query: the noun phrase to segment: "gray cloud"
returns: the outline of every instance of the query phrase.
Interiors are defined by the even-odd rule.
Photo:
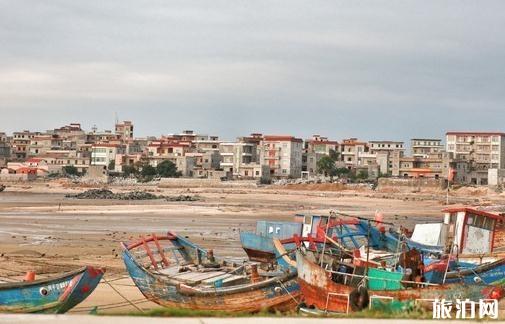
[[[106,1],[54,1],[0,0],[0,130],[12,131],[24,128],[45,129],[80,120],[88,127],[95,124],[102,128],[111,128],[116,111],[121,119],[134,119],[138,135],[170,133],[186,128],[221,135],[228,139],[251,132],[288,133],[303,137],[319,133],[338,139],[348,136],[358,136],[367,139],[407,139],[413,136],[442,136],[446,130],[467,129],[504,130],[505,111],[504,72],[505,41],[501,34],[505,30],[504,3],[500,1],[473,2],[468,1],[153,1],[112,0]]]

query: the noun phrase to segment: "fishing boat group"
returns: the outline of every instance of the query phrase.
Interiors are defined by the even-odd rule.
[[[296,215],[292,222],[257,221],[256,232],[240,232],[241,244],[248,257],[246,261],[218,258],[212,250],[206,250],[172,231],[160,236],[153,234],[131,243],[123,243],[123,256],[127,270],[136,285],[147,298],[163,306],[201,310],[221,310],[229,312],[258,312],[263,310],[286,311],[300,310],[312,313],[349,313],[373,307],[393,305],[401,310],[417,307],[430,307],[436,299],[454,300],[459,299],[478,301],[482,299],[500,300],[505,294],[505,255],[500,256],[496,244],[505,237],[504,216],[469,208],[444,209],[444,219],[441,223],[417,224],[412,233],[384,221],[379,213],[372,219],[332,212],[328,215]]]
[[[412,232],[385,221],[379,212],[372,219],[335,212],[325,215],[295,215],[292,222],[258,221],[254,232],[240,232],[240,240],[249,260],[217,257],[212,250],[202,248],[187,238],[170,231],[166,233],[145,235],[134,241],[121,243],[123,259],[127,270],[134,283],[146,298],[164,307],[202,310],[250,313],[268,310],[285,312],[300,311],[318,314],[355,312],[374,307],[395,307],[400,310],[408,310],[417,307],[430,307],[435,300],[501,300],[505,295],[505,256],[498,247],[505,237],[505,216],[465,207],[444,210],[444,218],[440,223],[417,224]],[[0,284],[0,311],[65,312],[89,295],[101,279],[104,270],[89,267],[56,278],[13,284]]]

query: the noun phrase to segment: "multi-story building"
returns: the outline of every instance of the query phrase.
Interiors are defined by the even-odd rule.
[[[488,169],[505,169],[505,133],[497,132],[446,132],[446,151],[452,154],[452,157],[457,160],[467,161],[468,165],[468,175],[467,182],[472,184],[483,185],[487,185],[488,181]]]
[[[341,159],[345,165],[349,169],[355,169],[358,167],[364,166],[366,164],[363,162],[368,162],[374,156],[370,156],[368,143],[360,141],[356,138],[351,138],[345,139],[340,143],[340,149]]]
[[[219,152],[220,148],[219,146],[221,142],[218,136],[200,135],[196,135],[193,141],[192,141],[195,148],[197,152],[205,152],[214,151]]]
[[[30,143],[28,147],[28,156],[37,156],[42,155],[46,153],[51,150],[58,150],[62,149],[63,140],[59,136],[55,134],[42,134],[34,136],[30,139]]]
[[[438,153],[444,150],[444,146],[442,144],[442,139],[419,138],[411,139],[411,153],[412,157],[421,158],[428,157],[429,154]]]
[[[220,144],[220,151],[221,159],[220,168],[229,173],[233,178],[262,178],[264,171],[259,161],[259,154],[258,148],[261,142],[262,134],[254,134],[249,137],[240,137],[237,142],[223,143]]]
[[[318,161],[324,156],[331,156],[334,158],[338,158],[339,150],[339,143],[336,141],[327,140],[329,139],[327,137],[323,137],[319,135],[312,135],[314,136],[310,139],[305,140],[304,144],[304,148],[302,158],[302,172],[307,175],[312,176],[318,173],[317,166]]]
[[[265,135],[261,145],[261,156],[260,158],[261,164],[266,165],[269,167],[271,177],[280,178],[301,178],[303,142],[301,139],[290,136]]]
[[[95,165],[104,166],[108,168],[113,160],[115,164],[116,154],[125,154],[125,145],[106,143],[98,143],[92,145],[91,158],[91,165]]]
[[[395,156],[400,158],[404,156],[405,149],[404,148],[404,142],[398,141],[369,141],[369,151],[371,155],[375,157],[375,162],[378,166],[381,174],[392,174],[393,167]],[[373,159],[369,163],[369,164],[373,164]]]
[[[130,121],[124,121],[120,123],[116,123],[115,128],[115,133],[120,136],[121,140],[126,140],[133,139],[134,135],[133,129],[134,131],[133,123]]]
[[[443,152],[431,153],[423,157],[404,156],[394,155],[394,167],[392,170],[392,175],[397,177],[412,178],[434,178],[436,179],[443,178],[447,179],[450,168],[456,168],[456,165],[449,153],[441,151]],[[460,175],[463,176],[462,172]]]
[[[36,136],[40,135],[40,132],[31,132],[26,130],[19,132],[14,132],[13,135],[11,145],[12,150],[11,151],[12,157],[19,160],[23,160],[27,158],[29,151],[29,147],[31,139]]]

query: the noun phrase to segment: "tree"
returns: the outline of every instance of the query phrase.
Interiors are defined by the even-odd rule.
[[[337,168],[336,168],[334,160],[329,156],[324,156],[316,162],[318,173],[323,174],[326,176],[328,176],[332,177],[336,175],[336,172]]]
[[[344,167],[342,168],[337,168],[336,171],[336,175],[339,176],[347,175],[352,171],[349,169]]]
[[[181,173],[177,171],[177,167],[176,166],[172,161],[166,160],[164,161],[163,161],[157,165],[156,170],[157,174],[161,177],[167,177],[165,178],[173,177],[177,177],[181,176]]]
[[[368,177],[369,175],[367,170],[360,170],[357,175],[358,180],[359,179],[363,179],[362,180],[368,179]]]
[[[338,161],[340,156],[340,153],[338,151],[331,149],[329,151],[329,157],[334,161]]]
[[[156,175],[157,173],[155,168],[148,164],[144,165],[143,165],[140,173],[142,177],[152,177]]]
[[[111,160],[108,165],[108,170],[114,170],[115,168],[115,160]]]
[[[76,167],[72,165],[67,165],[69,166],[64,166],[62,169],[64,174],[67,175],[77,176],[78,175],[78,171]]]
[[[128,177],[133,174],[134,175],[136,175],[138,173],[138,169],[137,169],[133,166],[126,165],[122,167],[122,170],[125,177]]]

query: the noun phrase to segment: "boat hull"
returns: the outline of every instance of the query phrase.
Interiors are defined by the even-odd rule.
[[[355,305],[352,301],[349,304],[346,296],[350,296],[356,292],[356,287],[334,282],[325,270],[318,265],[307,259],[299,250],[297,253],[297,265],[299,285],[306,305],[325,311],[343,313],[360,310],[359,306]],[[400,301],[407,301],[439,299],[453,300],[460,299],[469,299],[477,302],[481,299],[490,298],[499,298],[503,297],[503,288],[475,284],[473,285],[445,284],[447,285],[432,286],[421,288],[416,288],[396,290],[367,291],[369,296],[378,296]]]
[[[476,284],[476,278],[480,279],[484,283],[488,285],[496,285],[505,284],[505,258],[503,258],[494,262],[475,267],[471,269],[464,269],[457,271],[449,271],[445,276],[445,283],[455,283]],[[442,283],[444,280],[444,276],[447,265],[447,261],[436,264],[430,265],[426,267],[424,276],[425,276],[427,282],[438,283]]]
[[[168,278],[148,272],[136,262],[128,250],[123,250],[123,257],[126,267],[135,284],[146,298],[164,307],[179,308],[197,310],[236,312],[257,312],[265,310],[286,311],[295,310],[300,296],[296,273],[293,273],[286,278],[280,278],[267,285],[258,284],[250,287],[244,284],[242,289],[232,287],[216,289],[204,294],[192,293],[190,287],[173,282]]]
[[[90,295],[99,283],[103,275],[104,270],[88,266],[77,271],[61,275],[57,277],[49,279],[38,280],[31,282],[10,283],[0,284],[0,312],[17,313],[64,313],[66,312],[81,302]]]
[[[275,261],[275,252],[273,244],[271,237],[262,236],[251,232],[240,232],[240,238],[242,246],[248,257],[251,261],[264,262],[270,262]]]

